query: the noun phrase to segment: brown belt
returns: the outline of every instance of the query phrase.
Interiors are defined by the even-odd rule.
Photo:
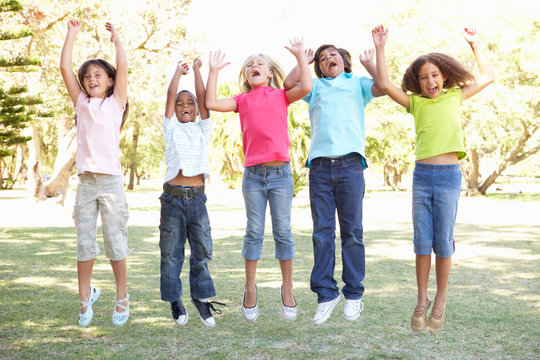
[[[180,187],[171,185],[167,183],[163,183],[163,191],[171,195],[183,198],[184,199],[189,200],[201,195],[204,194],[205,185],[194,187]]]

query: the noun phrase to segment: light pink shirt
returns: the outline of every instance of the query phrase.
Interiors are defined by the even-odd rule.
[[[120,130],[124,108],[119,105],[116,99],[113,95],[105,99],[97,98],[90,98],[81,90],[75,109],[77,116],[77,135],[78,145],[76,158],[77,174],[85,172],[99,173],[113,175],[122,175],[120,160],[120,152],[119,148]]]
[[[244,164],[245,167],[256,165],[264,162],[279,161],[290,161],[289,150],[288,119],[288,110],[289,102],[286,96],[284,89],[275,89],[265,86],[252,89],[249,93],[241,93],[234,96],[237,106],[237,112],[239,113],[243,138]]]

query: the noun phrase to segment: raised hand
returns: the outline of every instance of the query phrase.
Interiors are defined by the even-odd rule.
[[[364,52],[359,55],[359,59],[362,65],[363,63],[364,67],[367,63],[373,62],[375,50],[373,49],[365,49]]]
[[[210,70],[220,70],[230,63],[231,62],[226,62],[225,59],[226,54],[225,53],[221,53],[221,49],[216,52],[210,52],[209,57],[209,66]]]
[[[81,29],[81,25],[80,21],[73,19],[72,19],[67,22],[67,26],[68,32],[69,33],[77,34],[80,30]]]
[[[304,47],[303,38],[296,38],[296,37],[290,40],[290,46],[285,46],[286,49],[290,51],[293,55],[297,56],[299,54],[303,54],[304,52]]]
[[[115,38],[118,38],[118,34],[114,26],[111,22],[107,22],[105,25],[107,31],[111,32],[111,39],[110,37],[111,42],[114,42]]]
[[[379,25],[372,29],[372,33],[373,41],[376,47],[379,46],[384,46],[387,40],[388,36],[388,31],[389,29],[384,27],[383,25]]]
[[[182,60],[180,60],[177,64],[177,68],[180,72],[183,75],[188,74],[189,70],[189,64],[188,64]]]
[[[472,27],[465,27],[464,30],[464,37],[465,39],[471,46],[474,45],[478,44],[479,40],[477,33],[476,28]]]
[[[195,60],[194,58],[193,65],[193,69],[200,69],[202,66],[202,60],[201,62],[200,58],[196,58]]]
[[[305,53],[308,64],[310,64],[314,62],[314,53],[313,49],[309,48],[310,49],[307,49]]]

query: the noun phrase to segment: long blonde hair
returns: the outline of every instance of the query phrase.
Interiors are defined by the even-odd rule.
[[[273,76],[270,80],[269,86],[273,88],[278,89],[282,88],[285,77],[284,71],[281,66],[276,60],[271,57],[267,55],[261,54],[255,54],[248,57],[245,61],[240,71],[238,79],[241,90],[245,93],[249,93],[252,89],[252,88],[246,78],[245,75],[246,66],[252,57],[257,56],[261,57],[267,64],[270,70],[273,74]]]

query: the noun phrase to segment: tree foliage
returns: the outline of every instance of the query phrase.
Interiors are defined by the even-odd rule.
[[[19,174],[16,170],[16,148],[26,143],[32,137],[24,135],[24,130],[37,114],[32,106],[42,103],[39,98],[28,94],[28,87],[21,84],[25,77],[13,73],[17,71],[22,72],[28,71],[30,66],[39,65],[40,61],[33,57],[15,54],[6,47],[2,47],[0,54],[0,66],[2,70],[0,76],[1,85],[0,90],[0,189],[12,188]],[[0,39],[1,43],[10,42],[33,35],[32,29],[26,27],[4,29],[4,26],[9,26],[18,22],[16,11],[22,10],[22,5],[16,0],[0,0],[0,18],[2,25],[0,32]]]
[[[475,75],[479,72],[471,50],[462,37],[462,26],[471,24],[479,29],[485,51],[494,68],[496,76],[495,83],[464,103],[462,125],[464,140],[468,156],[460,163],[468,195],[484,194],[500,175],[511,166],[538,154],[540,147],[539,117],[538,112],[540,95],[538,75],[540,71],[536,55],[540,49],[538,38],[539,22],[533,11],[529,12],[527,6],[519,7],[506,3],[481,1],[473,6],[462,0],[449,4],[436,1],[397,2],[393,12],[386,14],[374,12],[372,16],[390,25],[390,37],[387,52],[389,74],[392,82],[399,86],[406,68],[417,56],[434,51],[449,54],[465,64]],[[386,169],[396,163],[396,155],[401,161],[401,169],[410,169],[414,159],[414,145],[409,147],[409,140],[402,142],[397,140],[396,136],[403,136],[393,125],[397,119],[396,111],[409,118],[408,129],[413,123],[413,117],[406,114],[404,109],[394,104],[398,110],[389,110],[385,100],[376,100],[367,107],[368,159],[381,164]],[[441,14],[445,17],[435,16],[425,18],[425,14]],[[529,169],[528,175],[534,175],[538,168]],[[462,13],[466,7],[468,14]],[[370,123],[369,118],[376,120]]]

